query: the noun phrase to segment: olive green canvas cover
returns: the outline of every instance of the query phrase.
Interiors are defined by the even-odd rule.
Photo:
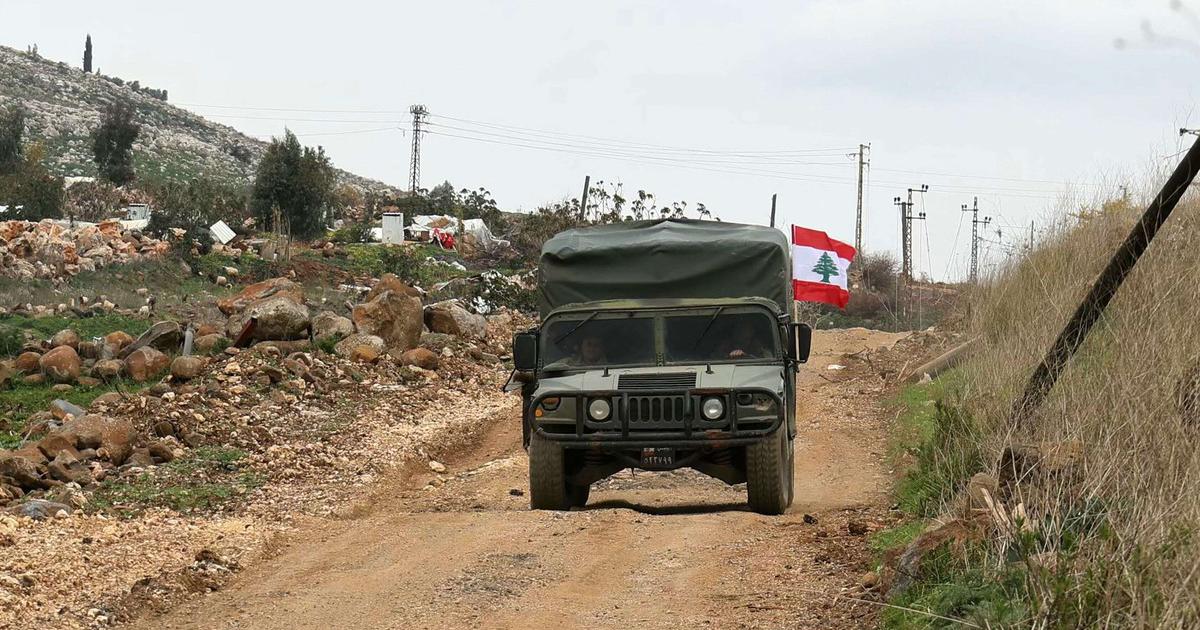
[[[566,230],[546,241],[541,252],[539,288],[541,315],[568,304],[605,300],[762,297],[775,302],[783,313],[789,312],[792,296],[790,246],[785,235],[775,228],[722,222],[678,219],[627,222]]]

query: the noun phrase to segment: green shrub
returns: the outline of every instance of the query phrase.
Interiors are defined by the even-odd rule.
[[[24,336],[18,328],[8,325],[0,324],[0,356],[8,356],[17,354],[24,345]]]
[[[370,243],[372,240],[372,229],[373,225],[369,222],[361,222],[359,223],[350,223],[332,233],[329,240],[336,243],[349,244]]]

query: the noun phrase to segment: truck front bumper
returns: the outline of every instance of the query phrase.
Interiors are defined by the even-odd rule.
[[[532,416],[533,428],[541,437],[561,443],[565,448],[620,450],[659,447],[691,448],[698,447],[718,448],[751,444],[771,435],[782,426],[785,415],[784,399],[775,392],[765,388],[739,388],[715,390],[693,389],[682,391],[544,391],[531,401],[531,409],[539,409],[547,398],[574,399],[574,418]],[[588,402],[599,398],[608,400],[612,409],[608,418],[598,422],[587,415]],[[763,413],[739,403],[739,398],[767,395],[774,403],[770,412]],[[719,398],[725,411],[721,418],[709,420],[701,413],[701,402],[710,398]]]

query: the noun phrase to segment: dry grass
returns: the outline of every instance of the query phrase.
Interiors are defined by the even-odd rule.
[[[965,403],[983,431],[985,461],[996,462],[1005,446],[1017,443],[1054,443],[1081,450],[1082,460],[1066,474],[1049,481],[1021,483],[1006,507],[1010,514],[1020,503],[1029,516],[998,536],[989,562],[998,570],[1015,559],[1029,567],[1032,627],[1200,628],[1200,419],[1180,411],[1180,388],[1194,396],[1200,385],[1186,378],[1200,361],[1200,200],[1192,198],[1181,204],[1156,238],[1043,405],[1018,433],[1009,424],[1009,410],[1030,374],[1115,248],[1123,240],[1142,210],[1131,203],[1114,202],[1085,218],[1068,218],[1023,260],[1010,265],[972,296],[970,326],[984,341],[975,359],[964,368]]]

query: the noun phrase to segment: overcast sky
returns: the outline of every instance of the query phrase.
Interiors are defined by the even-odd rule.
[[[1007,2],[845,0],[756,2],[363,2],[257,2],[214,0],[182,8],[176,3],[124,0],[89,2],[0,0],[0,43],[19,48],[36,43],[43,56],[80,65],[85,34],[92,34],[100,71],[169,91],[171,101],[255,136],[267,137],[289,126],[307,143],[323,145],[338,166],[406,188],[408,180],[410,105],[421,102],[430,110],[431,133],[423,137],[422,186],[449,180],[457,187],[486,187],[505,209],[526,209],[579,193],[584,176],[622,184],[627,197],[644,188],[663,200],[702,202],[721,219],[766,224],[771,193],[779,194],[779,224],[798,223],[853,242],[856,166],[845,154],[861,142],[872,145],[866,217],[866,247],[898,251],[898,213],[892,200],[909,186],[928,184],[931,191],[916,203],[929,220],[915,226],[915,269],[941,279],[965,274],[971,225],[959,207],[978,195],[982,210],[996,219],[987,238],[1011,245],[1027,237],[1029,220],[1045,223],[1064,185],[1090,196],[1128,182],[1135,193],[1153,182],[1144,175],[1180,147],[1176,130],[1193,119],[1200,72],[1200,24],[1190,2],[1116,0]],[[992,262],[1002,257],[1004,246],[984,244]]]

